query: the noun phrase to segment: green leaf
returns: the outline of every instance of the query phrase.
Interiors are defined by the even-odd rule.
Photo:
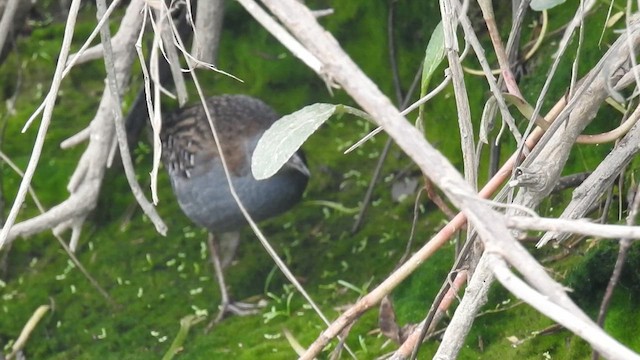
[[[259,180],[268,178],[277,173],[279,169],[283,166],[300,147],[324,122],[336,112],[337,105],[321,103],[316,103],[303,108],[278,120],[266,131],[258,142],[252,157],[252,171],[255,178]]]
[[[423,63],[423,67],[421,83],[421,98],[425,96],[427,93],[430,81],[433,75],[443,60],[445,56],[443,27],[441,21],[435,28],[425,51],[425,57]],[[424,110],[424,104],[419,107],[419,113],[417,123],[416,125],[419,130],[423,132],[424,126],[423,122]]]
[[[530,4],[530,7],[535,11],[541,11],[549,9],[565,2],[567,0],[532,0]]]
[[[438,68],[445,56],[444,43],[444,38],[442,22],[440,22],[435,28],[425,51],[425,55],[423,67],[421,89],[421,96],[425,95],[431,78],[437,68]]]
[[[503,92],[503,96],[506,102],[515,106],[523,116],[531,121],[535,109],[524,99],[512,94],[504,93]],[[538,113],[535,123],[546,131],[549,127],[550,124]]]

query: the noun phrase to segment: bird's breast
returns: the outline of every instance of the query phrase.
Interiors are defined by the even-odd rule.
[[[237,230],[245,225],[246,221],[230,190],[227,178],[221,163],[216,163],[207,171],[193,174],[189,177],[171,176],[171,181],[174,192],[182,209],[188,217],[198,224],[205,227],[215,233],[219,233]],[[297,203],[300,199],[308,180],[304,174],[296,172],[286,171],[279,173],[268,179],[257,181],[249,171],[243,176],[230,175],[235,191],[243,205],[255,221],[260,221],[277,215],[287,210]]]

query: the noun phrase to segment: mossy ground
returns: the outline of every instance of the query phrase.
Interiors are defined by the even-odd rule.
[[[53,307],[33,332],[24,352],[31,359],[159,359],[168,349],[179,328],[180,318],[196,313],[214,314],[220,298],[208,259],[205,232],[191,224],[177,207],[165,174],[161,172],[159,213],[169,226],[167,237],[158,235],[136,205],[118,165],[107,174],[98,207],[85,224],[77,256],[117,304],[109,304],[72,265],[58,243],[47,233],[14,242],[8,257],[8,270],[0,283],[0,343],[7,349],[37,306],[47,304]],[[358,207],[387,136],[381,135],[347,156],[341,152],[373,127],[362,120],[345,117],[330,120],[304,145],[313,177],[303,202],[288,214],[262,224],[264,233],[331,320],[337,316],[340,309],[356,301],[360,293],[378,284],[395,266],[409,239],[414,204],[411,196],[400,203],[391,199],[390,190],[394,177],[403,172],[417,176],[417,168],[393,146],[361,231],[351,234],[354,215],[312,203],[316,200],[332,201],[348,208]],[[228,318],[208,334],[202,333],[206,321],[193,327],[186,340],[180,358],[290,359],[296,356],[282,332],[286,329],[304,346],[312,342],[325,326],[281,275],[252,233],[246,229],[237,259],[226,272],[231,291],[238,300],[258,295],[269,301],[261,315]],[[244,79],[243,83],[213,73],[198,73],[209,94],[245,93],[260,97],[284,114],[314,102],[351,103],[342,90],[329,97],[325,84],[303,66],[254,22],[236,3],[229,2],[218,66]],[[22,135],[19,129],[47,92],[64,27],[62,23],[34,24],[31,36],[20,40],[17,51],[0,69],[3,99],[18,91],[15,114],[0,113],[7,120],[1,147],[23,170],[26,166],[38,122]],[[460,359],[497,358],[539,359],[547,354],[554,359],[586,358],[591,352],[587,344],[567,331],[531,336],[554,323],[523,303],[505,311],[489,312],[477,319]],[[103,87],[104,70],[100,60],[82,65],[65,81],[33,186],[44,204],[50,208],[67,197],[65,187],[84,146],[61,152],[59,142],[86,126],[95,110]],[[386,30],[387,8],[385,2],[316,2],[315,7],[335,6],[337,13],[321,20],[385,93],[393,94],[388,62]],[[615,247],[601,244],[580,249],[586,256],[574,256],[553,265],[557,276],[576,289],[574,298],[594,314],[616,253]],[[437,19],[437,2],[398,3],[396,35],[401,82],[406,88],[413,77]],[[416,322],[425,315],[453,260],[453,244],[447,245],[392,293],[399,323]],[[461,167],[459,142],[451,88],[427,105],[427,138],[457,166]],[[630,270],[615,296],[606,327],[616,337],[638,351],[640,345],[634,330],[639,327],[637,271]],[[370,358],[394,350],[377,331],[377,311],[369,311],[354,326],[347,342],[360,358]],[[431,203],[421,200],[414,249],[444,224],[442,217]],[[529,73],[520,83],[530,102],[538,95],[551,59],[542,54],[531,61]],[[611,146],[579,146],[573,153],[567,173],[593,169]],[[481,80],[469,78],[468,87],[473,115],[477,127],[487,91]],[[148,146],[142,142],[134,152],[139,180],[146,185],[150,162]],[[1,166],[4,199],[13,200],[20,180],[7,166]],[[496,285],[485,310],[508,307],[517,301]],[[86,6],[77,32],[76,49],[94,24],[93,8]],[[605,50],[592,45],[583,48],[581,74],[590,68]],[[594,14],[585,29],[585,39],[596,39],[604,21],[603,10]],[[566,22],[576,6],[569,4],[553,11],[550,27],[556,29]],[[557,209],[571,197],[569,193],[552,196],[542,206]],[[21,220],[37,214],[33,202],[28,200],[21,214]],[[556,83],[569,79],[570,62],[563,62]],[[420,353],[426,358],[436,350],[438,342],[428,342]],[[592,127],[608,128],[606,108]],[[552,89],[549,99],[556,99],[564,90],[564,86]],[[550,39],[540,52],[547,55],[555,48]],[[508,336],[526,340],[518,346],[511,346]],[[513,150],[513,143],[502,146],[505,156]],[[604,41],[615,37],[607,30]],[[554,253],[545,249],[540,257]],[[554,215],[558,209],[541,212]]]

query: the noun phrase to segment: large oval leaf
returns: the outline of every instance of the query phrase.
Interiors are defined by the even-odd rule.
[[[255,178],[259,180],[268,178],[275,174],[313,133],[330,117],[335,113],[337,106],[332,104],[316,103],[303,108],[278,120],[266,131],[258,142],[252,157],[252,171]]]
[[[535,11],[540,11],[549,9],[565,2],[567,0],[532,0],[530,4],[530,7]]]

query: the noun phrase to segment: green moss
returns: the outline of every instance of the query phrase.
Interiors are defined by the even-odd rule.
[[[610,242],[605,240],[596,244],[592,250],[586,253],[583,261],[575,265],[575,270],[571,272],[567,280],[573,291],[570,295],[579,304],[584,306],[593,307],[597,306],[602,298],[612,273],[618,254],[618,244],[615,242]],[[640,247],[635,244],[629,249],[620,279],[619,290],[634,298],[640,297],[640,274],[638,270],[640,259]]]

